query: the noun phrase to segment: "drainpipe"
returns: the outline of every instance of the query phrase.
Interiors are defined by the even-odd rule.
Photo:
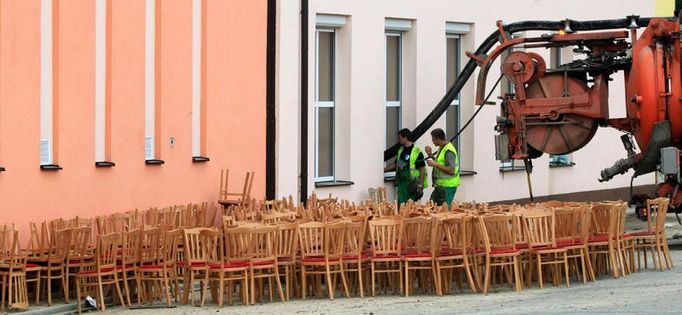
[[[301,40],[300,59],[301,63],[300,84],[300,95],[301,99],[300,118],[300,165],[299,188],[300,195],[299,202],[306,203],[308,196],[307,188],[308,182],[308,52],[309,48],[308,37],[308,14],[309,0],[301,0],[301,27],[300,31]]]
[[[276,127],[275,89],[276,83],[275,79],[276,71],[276,8],[277,0],[267,0],[267,33],[266,56],[266,151],[266,199],[271,200],[275,199],[276,189]]]

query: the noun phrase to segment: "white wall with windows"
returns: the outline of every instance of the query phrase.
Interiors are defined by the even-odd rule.
[[[505,2],[484,0],[473,3],[434,0],[427,3],[404,0],[346,1],[310,0],[308,37],[310,48],[308,54],[308,190],[358,201],[368,198],[368,187],[388,186],[390,199],[393,194],[393,182],[387,180],[391,174],[384,174],[383,150],[397,141],[396,133],[401,128],[413,128],[425,118],[444,95],[468,60],[464,51],[472,51],[496,28],[495,21],[503,17],[505,23],[527,20],[561,20],[567,18],[582,20],[622,18],[634,12],[642,16],[654,15],[654,0],[623,2],[619,0],[558,2],[549,0]],[[296,0],[279,0],[277,36],[277,104],[278,108],[277,151],[277,195],[298,197],[300,148],[300,2]],[[494,151],[494,126],[500,102],[495,93],[492,99],[497,105],[486,105],[474,121],[455,141],[459,151],[462,171],[475,171],[476,175],[465,175],[455,198],[461,200],[491,201],[524,198],[528,196],[525,172],[516,170],[502,171]],[[599,171],[624,155],[618,132],[612,129],[600,129],[590,144],[567,157],[576,165],[564,167],[550,167],[551,158],[546,155],[533,161],[532,185],[536,196],[629,186],[629,175],[620,176],[607,183],[597,183]],[[444,128],[448,137],[453,137],[478,108],[474,102],[476,71],[455,100],[432,128]],[[624,104],[622,78],[616,77],[610,86],[611,107]],[[548,49],[535,49],[550,65],[552,58],[566,62],[573,59],[572,51],[553,52]],[[488,89],[492,88],[500,73],[496,63],[489,74]],[[653,175],[635,179],[635,185],[654,184]],[[421,148],[432,143],[428,132],[415,143]],[[321,182],[338,184],[319,188]],[[427,189],[424,201],[432,192]],[[541,34],[529,33],[525,36],[537,36]]]

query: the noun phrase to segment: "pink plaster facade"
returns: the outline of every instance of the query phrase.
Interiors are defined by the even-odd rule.
[[[7,169],[0,173],[0,223],[15,223],[24,235],[28,233],[28,223],[62,217],[89,217],[134,209],[216,200],[218,196],[220,168],[230,168],[230,186],[240,190],[246,171],[256,171],[252,194],[262,199],[265,185],[266,4],[267,0],[205,0],[205,79],[205,155],[211,159],[205,163],[192,163],[192,0],[158,0],[161,50],[157,121],[158,158],[165,161],[165,165],[146,165],[144,148],[145,122],[145,0],[111,0],[111,49],[110,148],[108,158],[117,165],[110,168],[95,168],[95,0],[53,0],[58,9],[58,31],[56,36],[58,61],[56,121],[52,131],[59,139],[55,148],[56,161],[64,170],[46,171],[40,169],[40,142],[41,0],[0,0],[0,165]],[[170,145],[170,137],[175,139],[174,147]]]

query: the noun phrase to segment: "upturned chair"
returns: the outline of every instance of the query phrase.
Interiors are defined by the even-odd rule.
[[[388,218],[376,219],[369,221],[369,225],[371,241],[371,254],[370,263],[372,290],[371,294],[374,296],[376,292],[376,280],[378,274],[385,274],[391,283],[391,275],[397,274],[399,279],[397,283],[401,296],[403,293],[403,259],[401,255],[402,249],[403,231],[401,218],[392,218]]]
[[[97,308],[103,312],[106,308],[104,301],[104,294],[103,285],[113,285],[115,288],[115,292],[119,299],[120,304],[125,306],[125,304],[119,283],[118,272],[116,268],[118,257],[118,249],[121,242],[121,238],[119,233],[113,233],[108,235],[98,236],[94,260],[94,264],[84,265],[80,271],[76,273],[76,287],[77,294],[78,312],[81,313],[82,309],[82,295],[86,295],[90,292],[94,292]]]
[[[243,206],[251,202],[251,190],[253,183],[255,172],[251,171],[247,172],[243,188],[241,192],[229,192],[228,188],[229,178],[229,169],[222,169],[220,177],[220,190],[219,199],[218,203],[222,205],[223,208],[227,208],[231,205],[236,205]]]

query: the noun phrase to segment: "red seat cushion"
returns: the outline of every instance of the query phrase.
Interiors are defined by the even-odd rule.
[[[81,271],[77,272],[77,275],[82,275],[97,274],[97,269],[93,269],[91,270]],[[101,273],[105,273],[110,272],[114,270],[114,268],[105,268],[100,270]]]
[[[273,265],[276,262],[273,260],[260,260],[262,261],[257,261],[252,263],[252,265],[257,266]]]
[[[326,262],[325,257],[306,257],[302,259],[303,264],[304,263],[315,263]],[[331,258],[327,261],[332,262],[334,262],[339,260],[339,258]]]
[[[633,232],[628,234],[633,237],[644,236],[652,236],[656,234],[653,232],[646,231],[642,231],[640,232]]]
[[[569,239],[560,239],[562,240],[557,240],[556,243],[557,247],[560,247],[571,246],[575,245],[575,240]]]
[[[209,266],[212,269],[224,269],[239,268],[243,268],[248,266],[249,264],[248,262],[240,261],[235,262],[233,261],[234,262],[218,263],[210,263]]]
[[[388,255],[382,254],[380,255],[375,255],[371,257],[371,259],[376,260],[398,260],[403,258],[399,255],[393,254]]]
[[[370,258],[370,256],[366,254],[362,253],[362,254],[355,256],[346,256],[342,257],[342,260],[347,261],[351,261],[360,259],[361,260],[366,260]]]
[[[517,249],[522,250],[528,249],[529,248],[529,244],[525,242],[515,243]]]
[[[507,248],[492,248],[490,254],[495,255],[502,254],[506,254],[515,253],[519,252],[519,249]]]
[[[427,258],[432,256],[432,254],[428,252],[424,252],[420,253],[416,252],[409,252],[402,254],[403,259],[404,258]]]
[[[125,267],[125,269],[131,269],[136,265],[132,264],[126,264]],[[122,265],[117,265],[116,268],[118,270],[122,270],[124,266]]]
[[[26,268],[39,268],[40,266],[41,265],[31,263],[27,263],[26,266]]]
[[[203,267],[207,267],[207,264],[204,262],[193,262],[195,263],[191,263],[190,267],[198,268]],[[177,264],[178,267],[183,267],[185,266],[185,262],[184,261],[181,261],[177,262]]]
[[[607,234],[603,234],[599,235],[590,236],[587,242],[604,242],[608,241],[608,237],[609,238]]]

